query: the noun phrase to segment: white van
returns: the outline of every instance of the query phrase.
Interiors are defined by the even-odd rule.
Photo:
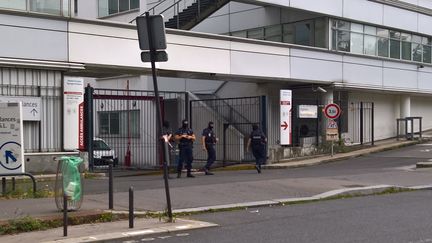
[[[118,166],[118,158],[115,152],[103,139],[99,138],[94,138],[93,141],[93,148],[94,162],[94,166],[97,166],[108,165],[108,160],[111,159],[113,160],[113,165],[114,167]]]

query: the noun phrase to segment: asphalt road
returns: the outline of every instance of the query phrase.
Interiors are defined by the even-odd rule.
[[[119,242],[138,242],[177,243],[186,242],[190,243],[199,242],[238,243],[269,242],[329,242],[333,243],[342,242],[390,242],[415,243],[432,242],[432,212],[431,207],[432,191],[415,191],[395,194],[342,199],[287,206],[256,208],[246,210],[205,214],[191,217],[196,219],[219,224],[219,227],[202,229],[191,231],[140,237]]]
[[[418,162],[422,161],[426,161],[432,157],[432,144],[422,144],[369,155],[352,159],[335,162],[309,167],[289,169],[264,170],[262,174],[257,174],[255,170],[239,171],[217,171],[214,176],[209,176],[199,175],[194,179],[185,178],[169,180],[171,187],[187,187],[197,185],[210,185],[224,183],[228,183],[250,181],[264,181],[288,178],[313,178],[339,176],[341,175],[348,176],[362,175],[372,173],[391,171],[402,167],[413,166]],[[164,187],[162,176],[131,176],[127,177],[114,177],[114,192],[127,192],[131,185],[138,189],[158,189]],[[86,192],[93,194],[104,193],[108,192],[107,179],[86,179],[84,184]]]

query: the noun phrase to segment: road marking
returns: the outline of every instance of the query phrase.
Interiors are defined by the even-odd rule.
[[[191,227],[191,225],[180,225],[182,226],[177,226],[174,228],[179,229],[186,229]]]
[[[432,239],[421,239],[423,240],[415,241],[411,241],[408,243],[423,243],[432,242]]]
[[[128,232],[122,234],[125,236],[134,236],[144,234],[154,233],[156,231],[152,230],[143,230],[141,231]]]
[[[175,235],[181,237],[185,236],[189,236],[191,234],[187,233],[180,233],[178,234]]]
[[[141,242],[152,241],[156,239],[154,238],[145,238],[141,239]]]
[[[157,238],[162,239],[167,239],[173,237],[171,236],[160,236]]]

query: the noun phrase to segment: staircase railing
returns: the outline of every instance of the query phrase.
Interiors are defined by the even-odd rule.
[[[197,2],[199,7],[201,0],[163,0],[158,3],[147,11],[148,12],[152,15],[162,14],[164,16],[164,20],[167,21],[172,18],[176,16],[182,11],[188,7]],[[177,19],[177,27],[179,27],[179,19]],[[130,24],[136,20],[134,19],[129,22]],[[142,16],[146,13],[145,12],[141,14],[138,16]],[[200,8],[198,8],[198,15],[200,11]]]

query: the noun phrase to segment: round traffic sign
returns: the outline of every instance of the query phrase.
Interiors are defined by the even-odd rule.
[[[341,110],[339,106],[336,104],[333,103],[326,105],[324,109],[324,113],[327,118],[332,119],[336,119],[340,116],[341,112]]]

